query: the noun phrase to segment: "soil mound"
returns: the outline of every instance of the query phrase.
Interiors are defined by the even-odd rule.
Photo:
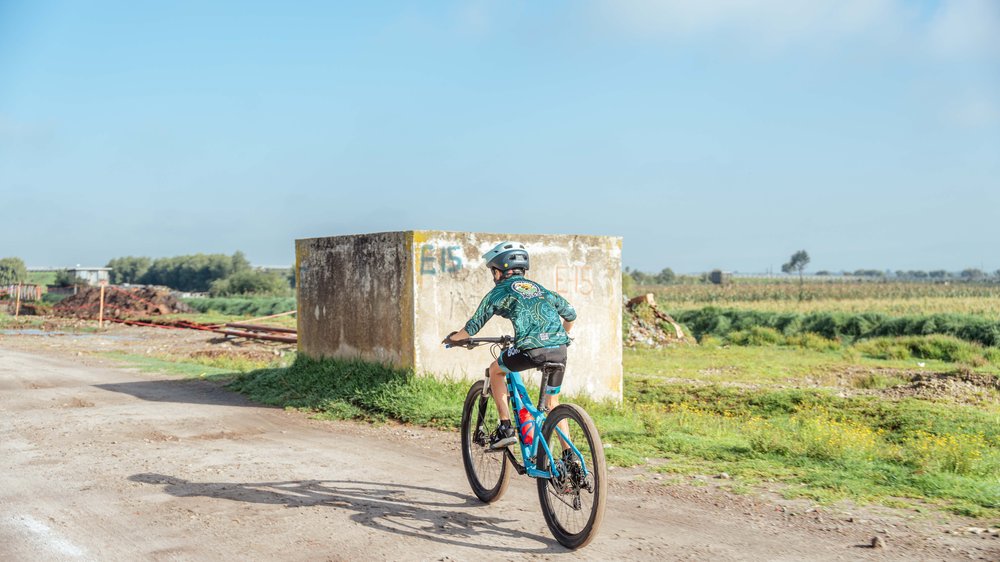
[[[913,377],[910,383],[883,390],[884,395],[894,398],[914,397],[927,399],[944,398],[950,398],[966,402],[974,402],[982,400],[995,400],[1000,389],[1000,378],[992,375],[960,371],[948,373],[922,373]]]
[[[896,400],[907,398],[918,398],[928,400],[948,400],[972,404],[984,402],[996,402],[1000,397],[1000,377],[990,374],[976,372],[961,368],[952,372],[929,372],[887,369],[858,369],[838,376],[838,383],[843,386],[852,387],[841,391],[841,396],[870,395]],[[857,388],[857,386],[873,379],[871,377],[881,377],[887,380],[897,379],[899,383],[881,388]]]
[[[148,287],[126,289],[109,285],[105,288],[104,307],[104,317],[121,319],[147,317],[157,315],[192,312],[190,307],[175,297],[167,290],[162,288]],[[53,307],[53,314],[65,317],[98,318],[100,306],[100,289],[91,287],[81,290],[75,295],[66,298]]]
[[[659,310],[655,303],[654,295],[648,294],[624,302],[624,340],[623,344],[627,347],[648,347],[659,348],[673,344],[694,342],[684,334],[680,325],[669,315]]]

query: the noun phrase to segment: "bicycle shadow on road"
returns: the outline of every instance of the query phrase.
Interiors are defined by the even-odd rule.
[[[402,484],[352,481],[328,481],[312,480],[247,483],[219,482],[195,482],[153,473],[130,475],[130,481],[164,486],[163,492],[178,497],[203,497],[262,504],[281,505],[292,508],[323,506],[352,511],[351,520],[377,530],[445,544],[495,552],[536,554],[568,552],[551,538],[510,528],[518,520],[474,515],[471,510],[484,505],[466,495],[441,489]],[[502,539],[531,540],[542,544],[537,548],[514,547]],[[425,499],[429,494],[434,499]]]

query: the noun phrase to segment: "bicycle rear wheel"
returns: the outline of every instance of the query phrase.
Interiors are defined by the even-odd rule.
[[[542,429],[542,436],[552,452],[560,475],[550,479],[538,478],[537,485],[540,502],[546,522],[557,541],[567,548],[576,549],[587,545],[596,535],[604,517],[607,489],[607,476],[603,446],[595,425],[585,410],[575,404],[561,404],[552,410],[546,419]],[[564,443],[555,430],[560,421],[565,421],[569,430],[566,435],[579,452],[579,457],[569,447],[564,457]],[[539,454],[538,468],[548,470],[549,460],[546,455]]]
[[[509,482],[511,466],[504,451],[489,451],[488,446],[490,433],[500,420],[492,397],[482,395],[484,381],[478,381],[470,388],[465,401],[461,421],[462,453],[466,476],[475,495],[484,503],[491,503],[501,498],[506,490]]]

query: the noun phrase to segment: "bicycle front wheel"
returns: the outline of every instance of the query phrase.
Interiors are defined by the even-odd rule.
[[[561,404],[552,410],[546,419],[542,431],[542,436],[552,452],[559,474],[556,478],[537,478],[537,486],[542,509],[546,522],[557,541],[567,548],[576,549],[587,545],[596,535],[604,516],[607,490],[607,474],[603,446],[595,425],[585,410],[575,404]],[[538,469],[547,470],[550,464],[547,455],[539,454]],[[559,434],[556,429],[560,424],[563,434]]]
[[[489,435],[499,422],[499,416],[493,400],[490,396],[483,396],[482,392],[484,381],[478,381],[470,388],[465,401],[461,421],[462,453],[466,476],[475,495],[484,503],[491,503],[501,498],[505,492],[509,482],[511,466],[504,451],[489,451]]]

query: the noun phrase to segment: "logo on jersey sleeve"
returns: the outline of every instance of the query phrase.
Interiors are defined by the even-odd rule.
[[[514,291],[528,298],[539,296],[541,293],[539,286],[530,282],[522,281],[513,283],[512,288]]]

